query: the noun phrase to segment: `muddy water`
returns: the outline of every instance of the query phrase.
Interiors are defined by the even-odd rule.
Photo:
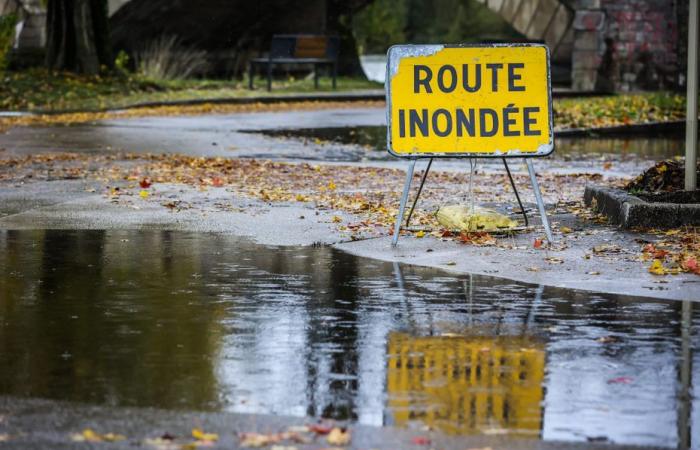
[[[694,352],[698,345],[695,329],[700,318],[683,304],[561,290],[482,277],[456,276],[437,270],[360,259],[329,248],[262,247],[228,236],[154,231],[0,231],[0,394],[55,398],[104,404],[318,416],[355,420],[368,424],[434,428],[455,434],[502,433],[539,439],[598,440],[674,447],[697,431],[688,423],[697,423],[697,401],[688,394],[700,374]]]
[[[568,159],[575,158],[589,158],[593,156],[607,156],[624,159],[629,158],[657,159],[669,158],[682,155],[684,150],[684,142],[681,136],[653,137],[645,136],[641,137],[613,138],[586,138],[576,137],[556,139],[554,158]],[[364,148],[364,152],[357,150],[356,158],[365,159],[389,159],[393,158],[386,152],[386,126],[359,126],[354,127],[305,128],[297,129],[265,130],[260,133],[272,136],[300,140],[309,144],[317,144],[321,142],[332,143],[344,145],[355,145]]]

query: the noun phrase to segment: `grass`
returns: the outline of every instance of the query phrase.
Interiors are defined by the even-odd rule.
[[[256,79],[256,90],[247,90],[247,81],[194,79],[184,80],[156,80],[138,76],[121,76],[83,77],[65,73],[51,74],[41,69],[17,72],[10,72],[0,77],[0,110],[19,111],[58,111],[73,110],[88,111],[109,108],[118,108],[140,103],[174,101],[241,98],[267,94],[265,80],[261,78]],[[623,94],[615,96],[561,99],[554,100],[554,116],[556,128],[573,128],[596,127],[683,119],[685,114],[685,98],[681,95],[665,92],[652,93]],[[273,94],[302,93],[315,92],[312,79],[276,78],[273,83]],[[338,91],[348,91],[362,89],[382,89],[382,85],[362,79],[341,77],[338,81]],[[321,77],[319,91],[332,91],[331,80],[327,77]]]
[[[0,110],[13,111],[40,111],[89,110],[124,107],[138,103],[185,100],[238,98],[267,94],[265,80],[256,78],[256,90],[247,90],[247,81],[194,79],[186,80],[154,80],[138,76],[97,76],[91,77],[79,76],[67,73],[49,73],[43,69],[32,69],[18,72],[8,72],[0,77]],[[314,92],[313,79],[274,79],[272,94]],[[363,89],[381,89],[383,85],[358,78],[338,77],[338,91],[345,91]],[[332,91],[331,80],[327,77],[321,77],[319,91]]]

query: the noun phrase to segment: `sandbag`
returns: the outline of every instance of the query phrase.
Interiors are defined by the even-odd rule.
[[[464,205],[447,205],[440,208],[436,214],[438,222],[447,229],[453,231],[465,231],[469,232],[486,231],[503,231],[517,227],[517,222],[494,210],[476,206],[472,209]]]

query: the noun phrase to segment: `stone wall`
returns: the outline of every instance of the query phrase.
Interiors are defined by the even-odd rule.
[[[572,88],[580,90],[590,90],[597,89],[623,91],[646,89],[673,88],[679,83],[679,71],[682,65],[678,58],[680,41],[684,38],[679,34],[679,8],[689,0],[579,0],[573,3],[576,12],[573,24],[574,36],[574,48],[572,54]]]

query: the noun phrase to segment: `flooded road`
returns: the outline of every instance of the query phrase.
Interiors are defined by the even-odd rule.
[[[440,270],[361,259],[328,247],[265,247],[225,235],[159,231],[37,231],[0,231],[0,394],[116,405],[326,417],[355,420],[368,425],[428,426],[452,434],[504,434],[548,440],[598,441],[676,447],[699,431],[697,401],[690,395],[700,373],[696,356],[698,314],[686,303],[597,294],[516,283],[488,277],[453,275]]]
[[[681,156],[684,150],[684,141],[682,136],[666,136],[660,137],[639,136],[619,137],[560,137],[555,140],[555,151],[553,159],[575,159],[605,156],[623,160],[633,158],[656,160]],[[386,151],[387,131],[386,126],[356,126],[350,127],[307,128],[263,130],[259,132],[269,136],[302,142],[307,145],[316,145],[323,143],[358,146],[355,158],[371,160],[387,160],[396,159]]]

